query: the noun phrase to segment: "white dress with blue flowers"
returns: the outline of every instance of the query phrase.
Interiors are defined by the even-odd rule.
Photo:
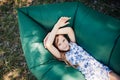
[[[97,60],[90,55],[82,48],[75,43],[70,42],[69,46],[70,44],[70,50],[67,52],[66,52],[65,56],[67,61],[71,63],[71,65],[77,65],[75,64],[79,65],[77,68],[78,70],[82,72],[82,73],[85,77],[86,80],[109,80],[109,73],[111,70],[106,66],[97,61]]]

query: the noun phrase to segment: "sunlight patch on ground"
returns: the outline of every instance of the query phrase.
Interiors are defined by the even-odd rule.
[[[0,50],[0,66],[1,68],[3,64],[4,66],[4,60],[3,62],[5,52],[1,49]]]
[[[23,3],[25,3],[27,7],[28,6],[34,1],[32,0],[15,0],[13,1],[15,5],[19,5],[19,7],[22,6]],[[10,3],[12,1],[10,0],[0,0],[0,6],[6,4],[6,3]]]
[[[0,6],[7,2],[7,0],[0,0]]]
[[[9,72],[4,75],[3,76],[3,80],[11,80],[16,78],[20,76],[19,70],[18,69],[14,69],[14,70]]]

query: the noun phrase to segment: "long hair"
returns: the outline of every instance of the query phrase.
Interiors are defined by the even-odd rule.
[[[63,51],[59,50],[59,49],[56,44],[56,38],[60,35],[56,35],[54,40],[53,44],[59,51],[63,53],[62,55],[61,53],[61,59],[56,58],[59,59],[57,60],[63,61],[69,66],[71,66],[75,68],[79,67],[77,66],[79,65],[73,65],[69,62],[66,60],[64,52],[65,52],[67,51]],[[70,39],[67,34],[63,34],[63,35],[67,40],[70,44]]]

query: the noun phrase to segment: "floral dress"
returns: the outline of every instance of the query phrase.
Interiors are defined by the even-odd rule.
[[[82,72],[82,73],[85,77],[86,80],[109,80],[109,73],[111,70],[106,66],[97,61],[97,60],[90,55],[82,48],[75,43],[70,42],[69,44],[70,46],[70,50],[67,52],[66,52],[65,56],[67,61],[71,63],[71,65],[78,65],[76,69],[77,69]]]

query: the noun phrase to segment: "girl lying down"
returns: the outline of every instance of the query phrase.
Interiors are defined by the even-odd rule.
[[[63,26],[65,26],[69,24],[69,22],[70,18],[68,17],[61,17],[58,21],[54,26],[51,32],[48,33],[44,40],[44,47],[50,51],[52,55],[54,55],[58,60],[63,61],[67,64],[82,72],[82,73],[85,77],[86,80],[99,80],[97,79],[102,80],[120,80],[120,76],[119,76],[111,70],[106,66],[99,62],[93,57],[89,54],[80,46],[76,44],[75,35],[73,29],[70,27],[64,27],[63,29]],[[67,35],[68,37],[65,36]]]

